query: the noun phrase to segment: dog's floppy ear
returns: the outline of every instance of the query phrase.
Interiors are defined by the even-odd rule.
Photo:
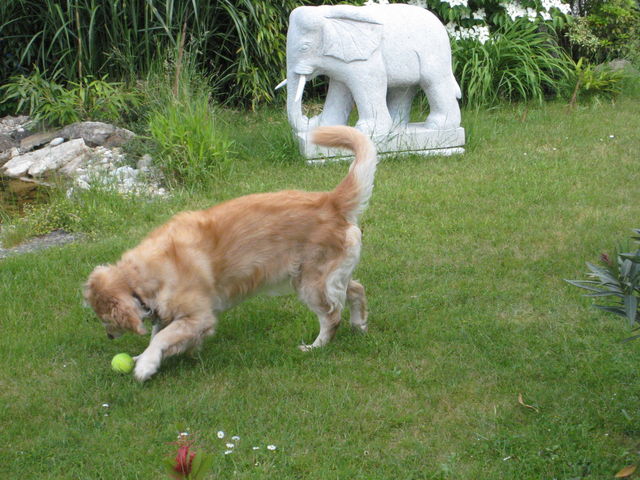
[[[121,330],[129,330],[142,335],[147,333],[134,300],[132,291],[123,275],[116,266],[97,266],[89,277],[84,288],[84,296],[86,301],[103,320],[107,320],[115,327]]]

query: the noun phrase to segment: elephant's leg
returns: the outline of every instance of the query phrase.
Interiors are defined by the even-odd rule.
[[[387,102],[389,113],[392,119],[394,127],[402,126],[409,123],[412,104],[417,89],[414,85],[409,87],[398,87],[390,89],[387,94]]]
[[[326,99],[322,112],[319,116],[318,123],[320,126],[331,125],[346,125],[354,105],[353,97],[347,86],[342,82],[333,79],[330,81]]]
[[[358,110],[358,121],[355,127],[367,134],[386,134],[391,130],[393,123],[387,107],[387,86],[386,77],[381,71],[379,75],[361,75],[358,82],[353,82],[351,90]]]
[[[437,78],[424,81],[421,85],[428,99],[430,112],[425,122],[427,128],[445,130],[459,127],[461,116],[456,94],[458,90],[457,84],[453,78]]]

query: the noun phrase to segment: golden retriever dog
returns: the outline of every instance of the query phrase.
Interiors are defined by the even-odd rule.
[[[260,292],[276,294],[294,292],[319,317],[320,333],[312,344],[299,346],[303,351],[324,346],[335,336],[345,301],[350,308],[350,323],[353,328],[363,332],[367,330],[366,296],[363,286],[351,278],[360,256],[361,236],[358,221],[371,196],[377,160],[376,150],[370,139],[354,128],[343,126],[317,128],[313,133],[314,144],[350,149],[356,155],[347,175],[334,190],[327,192],[286,191],[247,195],[203,210],[181,212],[152,232],[136,247],[124,253],[116,264],[95,267],[85,284],[84,297],[101,320],[109,338],[115,338],[126,330],[145,335],[144,318],[151,317],[153,326],[149,345],[135,360],[135,378],[143,382],[156,373],[163,359],[199,347],[204,338],[213,334],[220,314],[249,296]]]

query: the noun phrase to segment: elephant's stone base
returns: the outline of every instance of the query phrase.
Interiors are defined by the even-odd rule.
[[[429,155],[447,155],[464,153],[465,135],[464,128],[460,127],[448,130],[434,130],[425,128],[422,123],[411,123],[405,128],[382,135],[374,135],[372,138],[375,144],[379,155],[404,154]],[[310,142],[310,132],[298,132],[297,137],[302,155],[313,163],[327,159],[337,160],[346,157],[352,156],[351,152],[343,149],[320,147]]]

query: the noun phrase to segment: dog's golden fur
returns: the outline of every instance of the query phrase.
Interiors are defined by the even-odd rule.
[[[367,327],[366,297],[362,286],[350,278],[359,258],[361,237],[357,222],[371,195],[377,154],[370,140],[352,127],[320,127],[314,133],[314,143],[351,149],[356,157],[346,177],[332,192],[285,191],[244,196],[201,211],[182,212],[152,232],[136,247],[126,252],[116,264],[96,267],[85,285],[85,298],[101,319],[111,339],[128,330],[140,334],[146,333],[143,318],[152,313],[155,320],[149,347],[136,358],[135,377],[142,382],[156,372],[163,358],[197,347],[205,337],[214,333],[219,313],[238,303],[248,296],[263,291],[281,294],[283,287],[291,289],[319,316],[320,333],[311,346],[300,346],[303,350],[324,345],[334,337],[345,301],[350,305],[352,326],[364,332]]]

